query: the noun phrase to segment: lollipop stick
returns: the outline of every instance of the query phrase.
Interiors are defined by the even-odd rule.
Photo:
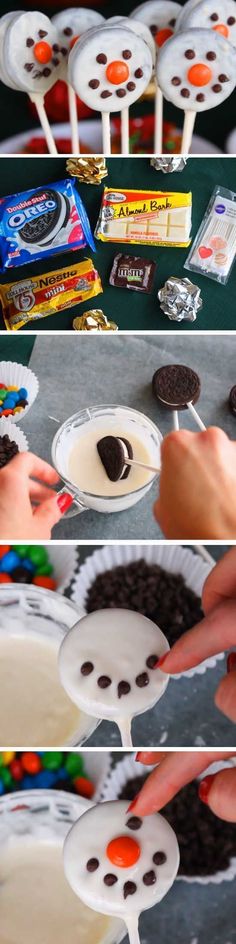
[[[192,403],[193,402],[188,402],[187,404],[188,408],[196,422],[199,427],[202,431],[206,431],[206,427],[202,421],[198,413]]]
[[[30,94],[30,99],[34,104],[36,108],[38,116],[46,141],[48,148],[50,154],[56,154],[58,153],[48,120],[46,113],[43,99],[41,95],[35,94]]]
[[[196,115],[195,111],[190,110],[185,113],[183,130],[182,139],[181,154],[188,154],[190,150]]]
[[[155,99],[155,106],[154,129],[154,154],[163,154],[163,95],[161,90],[157,84],[156,90]]]
[[[160,473],[160,468],[153,466],[150,465],[134,459],[125,458],[124,463],[125,461],[125,465],[143,468],[151,472],[158,473]]]
[[[103,154],[110,155],[111,153],[111,139],[110,118],[110,114],[107,112],[102,112],[102,126],[103,148]]]
[[[127,928],[130,942],[130,944],[141,944],[140,939],[138,925],[138,919],[139,918],[134,915],[127,918],[126,921]]]
[[[129,108],[124,108],[121,112],[121,154],[129,154]]]
[[[79,154],[80,150],[78,130],[77,108],[76,99],[76,94],[74,90],[71,85],[68,85],[68,98],[69,112],[71,131],[71,136],[72,154]]]
[[[198,554],[208,563],[209,563],[214,566],[215,566],[216,562],[212,556],[204,546],[200,544],[194,544],[193,546]]]
[[[122,744],[123,747],[133,747],[131,732],[131,719],[129,718],[118,718],[117,722],[120,732]]]
[[[177,410],[173,410],[173,424],[174,430],[179,430],[179,421],[178,412]]]

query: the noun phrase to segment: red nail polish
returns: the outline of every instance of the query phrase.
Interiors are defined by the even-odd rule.
[[[57,503],[59,507],[61,514],[63,514],[68,510],[71,505],[73,501],[73,500],[72,496],[68,493],[64,493],[60,495],[59,495],[57,499]]]
[[[141,751],[137,752],[137,753],[135,757],[135,761],[138,762],[139,762],[142,755],[142,752]]]
[[[236,652],[233,652],[229,654],[227,658],[227,672],[229,673],[234,669],[236,669]]]
[[[162,667],[166,659],[167,654],[165,654],[158,660],[154,666],[154,669]]]
[[[198,791],[199,798],[206,804],[208,804],[208,797],[213,781],[214,780],[216,775],[214,773],[213,775],[209,775],[203,779],[200,783]]]
[[[134,798],[130,804],[127,809],[127,813],[131,812],[135,809],[139,794],[137,794]]]

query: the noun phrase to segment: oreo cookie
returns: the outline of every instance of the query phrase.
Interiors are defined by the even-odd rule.
[[[228,401],[230,410],[233,415],[236,416],[236,385],[235,385],[230,389],[229,399]]]
[[[97,444],[98,453],[108,477],[111,481],[115,482],[126,479],[130,472],[130,467],[125,464],[125,459],[128,458],[133,459],[133,450],[129,441],[123,437],[121,438],[109,435],[102,438]]]
[[[195,404],[199,398],[201,390],[201,384],[200,379],[197,373],[187,366],[183,365],[170,364],[159,368],[154,374],[152,380],[152,387],[154,395],[163,406],[169,409],[185,410],[189,402]]]
[[[54,190],[45,190],[38,193],[38,206],[44,204],[46,208],[42,215],[34,217],[25,223],[20,232],[20,236],[21,242],[32,245],[36,243],[40,246],[49,244],[66,225],[70,216],[70,203],[67,197]]]

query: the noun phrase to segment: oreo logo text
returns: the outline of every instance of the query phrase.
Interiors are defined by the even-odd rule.
[[[8,226],[12,229],[19,231],[26,223],[46,213],[51,212],[56,209],[56,203],[54,199],[50,199],[40,202],[36,205],[27,207],[23,210],[14,212],[8,220]]]

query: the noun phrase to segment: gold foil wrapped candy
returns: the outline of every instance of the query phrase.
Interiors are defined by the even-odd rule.
[[[83,313],[83,315],[75,318],[72,323],[74,330],[79,331],[90,331],[94,333],[105,331],[118,331],[118,326],[113,322],[108,320],[103,311],[99,309],[92,309],[88,311]]]
[[[69,158],[66,163],[67,172],[72,176],[74,176],[83,183],[99,185],[108,174],[105,158],[103,157],[86,157],[83,156],[75,158]]]

